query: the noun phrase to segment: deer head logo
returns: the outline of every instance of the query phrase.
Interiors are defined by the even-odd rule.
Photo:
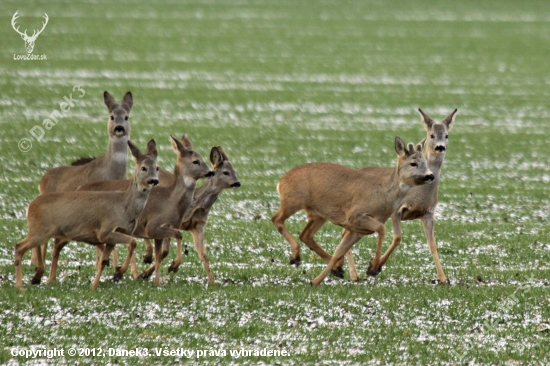
[[[19,18],[18,11],[16,11],[11,20],[11,24],[14,30],[19,34],[20,34],[25,43],[25,47],[28,54],[32,53],[34,48],[35,42],[37,38],[45,28],[47,24],[49,19],[46,12],[44,16],[45,21],[43,24],[42,29],[38,30],[34,30],[32,36],[27,36],[27,29],[23,32],[19,31],[19,26],[16,27],[16,20]]]

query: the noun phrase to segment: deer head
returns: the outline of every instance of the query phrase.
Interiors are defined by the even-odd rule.
[[[19,34],[20,34],[25,43],[25,47],[28,54],[32,53],[34,48],[35,42],[39,34],[43,31],[47,24],[49,19],[46,12],[44,16],[45,21],[43,24],[42,29],[38,30],[34,30],[32,36],[28,37],[26,28],[24,32],[19,31],[19,26],[16,27],[16,20],[19,18],[18,11],[16,11],[12,18],[11,24],[14,30]]]

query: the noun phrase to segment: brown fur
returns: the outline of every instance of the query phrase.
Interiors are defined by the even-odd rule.
[[[115,279],[120,278],[126,271],[132,259],[136,243],[132,236],[137,220],[145,206],[151,186],[158,183],[158,175],[156,161],[157,153],[155,143],[152,139],[148,144],[147,155],[142,154],[134,145],[128,142],[136,163],[135,177],[127,190],[118,192],[68,192],[46,193],[33,200],[27,209],[27,216],[29,231],[27,237],[16,245],[15,250],[16,282],[17,287],[23,288],[22,275],[22,257],[26,251],[32,249],[36,252],[41,245],[46,245],[50,238],[54,238],[56,243],[52,257],[52,264],[49,281],[54,281],[57,267],[57,262],[61,249],[71,240],[85,242],[91,244],[106,244],[102,265],[99,269],[91,289],[97,288],[102,271],[115,244],[124,243],[130,247],[125,263],[115,275]],[[36,256],[37,262],[37,271],[31,283],[39,284],[44,271],[43,256],[38,252]]]
[[[200,257],[206,272],[209,283],[215,283],[214,277],[210,268],[204,243],[204,230],[208,220],[208,215],[211,208],[216,201],[219,194],[225,189],[241,187],[237,177],[236,173],[229,159],[221,147],[217,146],[211,149],[210,160],[212,164],[215,175],[211,178],[203,185],[195,190],[193,204],[191,208],[192,212],[191,218],[183,222],[180,226],[180,230],[190,231],[193,237],[194,245]],[[169,267],[169,271],[176,272],[183,261],[182,249],[181,245],[177,247],[177,253],[176,258]],[[149,240],[145,238],[146,248],[145,262],[151,262],[153,249]],[[144,278],[150,276],[155,270],[154,265],[143,273]],[[169,246],[169,239],[163,239],[168,242]]]
[[[162,238],[176,238],[180,247],[182,236],[178,229],[182,221],[190,217],[189,209],[191,205],[197,179],[211,176],[213,172],[208,167],[201,156],[193,149],[191,141],[185,136],[182,142],[171,136],[172,146],[178,157],[175,168],[175,178],[171,186],[159,186],[152,189],[146,206],[133,234],[137,238],[155,239],[155,277],[154,282],[156,286],[160,285],[160,263],[168,254],[169,246],[162,246]],[[120,183],[106,182],[99,182],[86,186],[81,187],[78,189],[111,190],[117,183],[121,187],[129,183],[122,181],[116,181]]]
[[[399,206],[408,190],[413,186],[428,183],[433,176],[427,167],[426,161],[421,153],[422,145],[418,144],[415,148],[411,143],[408,150],[400,138],[396,138],[395,146],[398,157],[395,169],[375,168],[368,172],[330,163],[310,163],[293,168],[282,177],[278,185],[278,190],[281,197],[281,204],[277,213],[273,216],[272,221],[291,246],[292,252],[291,261],[299,260],[299,245],[284,225],[285,220],[299,210],[305,210],[308,216],[308,223],[300,235],[307,245],[329,263],[325,270],[312,283],[318,285],[341,259],[354,243],[364,236],[375,232],[379,235],[375,258],[371,263],[370,273],[377,271],[385,232],[384,223]],[[327,220],[347,230],[333,256],[328,255],[317,243],[308,240],[308,231],[317,231]]]

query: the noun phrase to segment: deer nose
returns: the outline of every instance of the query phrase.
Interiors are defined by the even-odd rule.
[[[237,182],[231,185],[232,188],[237,188],[241,187],[241,183],[239,182]]]
[[[158,185],[159,181],[158,179],[152,179],[147,182],[150,185],[154,185],[154,186]]]
[[[432,182],[435,178],[433,174],[429,174],[429,175],[424,176],[423,180],[426,182]]]
[[[126,131],[125,130],[123,126],[116,126],[114,130],[115,133],[118,134],[122,134]]]
[[[210,171],[204,176],[207,177],[211,177],[215,175],[215,172],[214,171]]]
[[[442,145],[439,145],[435,147],[435,151],[440,152],[444,152],[446,149],[446,147]]]

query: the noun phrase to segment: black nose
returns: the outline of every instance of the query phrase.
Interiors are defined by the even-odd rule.
[[[242,185],[241,184],[240,182],[237,182],[233,184],[230,186],[233,188],[238,188]]]
[[[215,172],[214,171],[210,171],[204,176],[207,177],[211,177],[215,175]]]
[[[423,180],[426,182],[430,181],[429,182],[433,181],[435,177],[434,176],[433,174],[429,174],[431,175],[426,175]]]
[[[441,145],[437,145],[439,146],[436,146],[435,151],[440,152],[444,152],[446,150],[445,146]]]
[[[152,179],[147,182],[147,183],[151,185],[151,184],[156,186],[157,184],[158,186],[159,180],[157,179]]]
[[[123,126],[116,126],[114,130],[114,131],[118,133],[118,132],[123,133],[125,132],[125,130]]]

